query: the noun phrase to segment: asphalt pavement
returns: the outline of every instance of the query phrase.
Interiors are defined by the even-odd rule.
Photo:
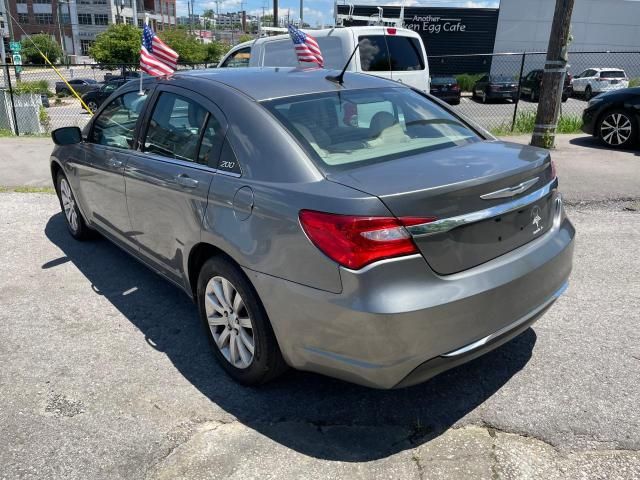
[[[635,152],[606,152],[587,141],[568,137],[555,154],[569,214],[577,228],[575,264],[568,291],[534,327],[496,351],[415,387],[394,391],[376,391],[305,372],[290,372],[280,380],[260,388],[245,388],[233,383],[215,363],[193,305],[182,293],[103,239],[76,243],[68,234],[55,197],[49,194],[0,193],[0,386],[0,478],[305,479],[315,478],[485,479],[640,479],[640,187],[640,157]],[[3,163],[5,139],[0,139],[0,184],[6,184]]]

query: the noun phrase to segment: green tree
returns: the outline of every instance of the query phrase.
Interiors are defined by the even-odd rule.
[[[62,57],[63,53],[59,44],[50,35],[42,33],[31,36],[31,41],[26,38],[21,41],[21,52],[26,62],[36,64],[42,64],[46,63],[44,59],[37,50],[40,49],[52,63],[57,63]]]
[[[244,34],[239,37],[238,43],[241,43],[253,40],[255,38],[251,35],[247,34]]]
[[[162,32],[159,35],[162,40],[179,54],[179,61],[186,63],[202,63],[206,61],[207,57],[207,49],[205,45],[197,39],[195,35],[189,33],[187,29],[182,26],[177,28],[169,29]]]
[[[141,30],[132,25],[124,24],[111,24],[107,30],[97,36],[95,42],[91,47],[88,54],[98,63],[113,64],[133,64],[139,62],[139,54],[141,43]]]
[[[206,62],[213,62],[217,63],[229,50],[231,46],[222,42],[217,41],[206,44]]]

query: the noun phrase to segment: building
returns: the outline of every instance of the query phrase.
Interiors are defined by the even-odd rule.
[[[27,34],[31,35],[41,33],[49,34],[60,43],[65,54],[73,61],[80,61],[82,57],[87,57],[89,50],[97,35],[106,30],[110,24],[125,23],[142,27],[146,16],[156,32],[176,25],[176,0],[8,0],[9,9],[15,20],[12,24],[14,38],[21,41]],[[0,0],[1,5],[5,0]]]

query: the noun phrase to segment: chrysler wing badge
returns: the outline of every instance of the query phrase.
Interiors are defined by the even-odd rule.
[[[489,193],[480,196],[481,199],[486,200],[490,200],[502,198],[506,198],[514,196],[523,192],[527,190],[532,186],[538,181],[539,177],[536,177],[521,183],[515,186],[509,187]]]

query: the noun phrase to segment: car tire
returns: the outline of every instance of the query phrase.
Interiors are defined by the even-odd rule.
[[[638,140],[638,125],[635,116],[627,111],[622,109],[615,109],[603,113],[600,118],[597,125],[597,135],[604,144],[610,147],[617,148],[628,148],[635,144]]]
[[[592,98],[593,94],[592,89],[590,85],[587,85],[585,89],[584,96],[585,100],[589,101]]]
[[[242,384],[250,386],[263,384],[281,375],[288,367],[283,358],[266,312],[255,290],[240,268],[223,256],[214,256],[205,262],[200,271],[197,286],[197,298],[200,316],[206,330],[213,352],[221,366],[233,379]]]
[[[62,212],[65,217],[67,227],[72,237],[77,240],[81,241],[89,239],[93,237],[94,233],[87,225],[79,209],[74,195],[67,177],[62,172],[58,172],[56,179],[56,191]]]
[[[487,104],[487,100],[488,101],[486,92],[482,92],[481,99],[481,103],[486,104]]]
[[[96,112],[98,108],[98,104],[94,101],[90,101],[86,103],[88,104],[87,105],[92,112],[94,113]]]
[[[530,101],[534,103],[538,101],[535,91],[535,90],[532,89],[530,95]]]
[[[561,98],[562,103],[568,102],[567,101],[569,97],[568,94],[563,94]]]

